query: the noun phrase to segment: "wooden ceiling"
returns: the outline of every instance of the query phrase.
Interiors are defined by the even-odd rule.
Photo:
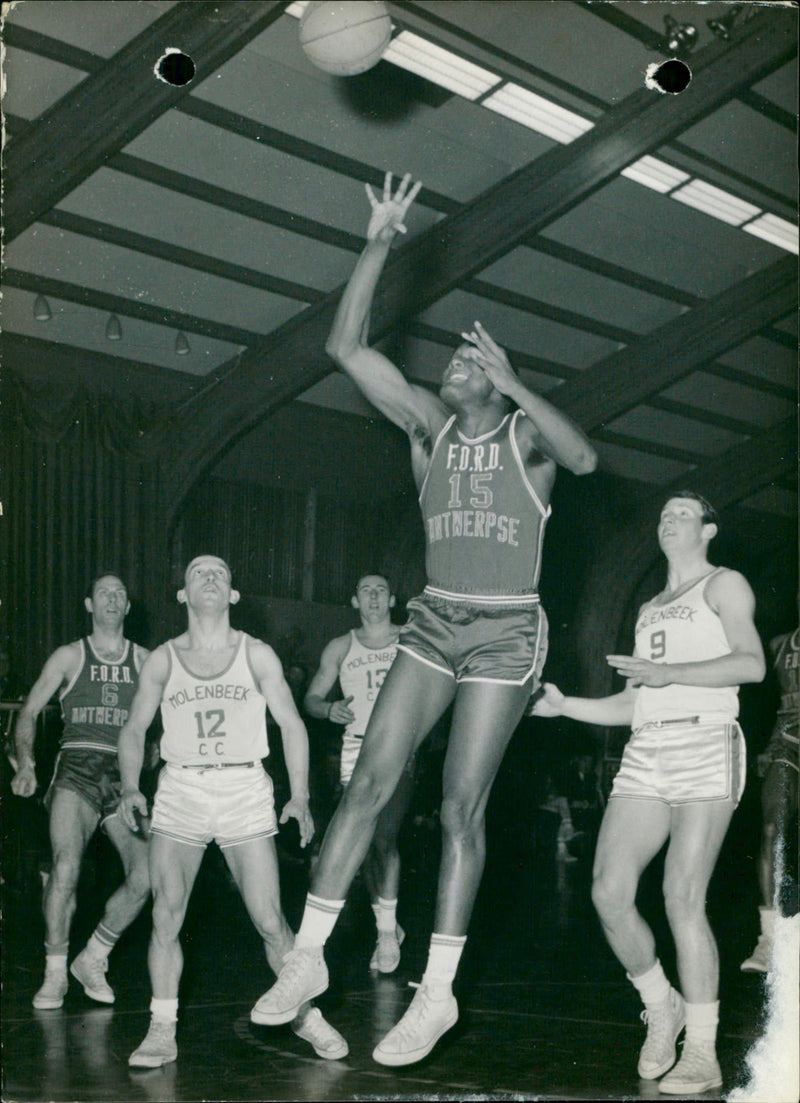
[[[367,211],[363,183],[381,184],[384,171],[410,172],[424,184],[376,297],[372,329],[415,381],[434,386],[461,331],[479,318],[506,348],[525,379],[571,413],[590,433],[608,472],[653,487],[710,480],[727,503],[786,517],[796,515],[797,235],[781,247],[754,234],[766,214],[797,228],[797,9],[755,4],[426,0],[389,3],[396,36],[408,31],[497,75],[495,89],[512,85],[571,112],[584,132],[566,142],[500,114],[483,97],[474,102],[385,60],[361,78],[334,78],[313,67],[298,45],[298,4],[267,2],[57,2],[24,0],[5,15],[4,339],[8,366],[35,374],[36,359],[54,349],[79,355],[100,386],[110,365],[131,391],[171,405],[175,493],[180,494],[236,440],[256,440],[276,409],[296,401],[368,418],[372,411],[325,356],[324,342],[341,291],[363,242]],[[647,66],[667,59],[665,16],[696,27],[696,43],[685,59],[693,79],[679,96],[645,86]],[[696,181],[750,205],[734,224],[688,205]],[[192,57],[197,75],[182,88],[155,79],[154,66],[169,46]],[[659,193],[628,175],[645,155],[678,173],[673,188]],[[707,25],[738,14],[725,41]],[[119,318],[122,338],[110,343],[105,331],[110,313]],[[34,318],[36,296],[47,298],[50,320]],[[189,352],[176,353],[176,334],[186,335]]]

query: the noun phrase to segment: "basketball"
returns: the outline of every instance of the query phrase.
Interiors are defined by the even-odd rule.
[[[300,43],[309,60],[319,69],[338,76],[351,76],[365,72],[379,61],[390,40],[392,27],[389,12],[382,0],[311,0],[300,19],[299,29]]]

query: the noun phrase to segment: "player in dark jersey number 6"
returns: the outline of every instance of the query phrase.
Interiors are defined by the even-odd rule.
[[[379,813],[393,793],[407,761],[451,702],[454,710],[443,774],[442,853],[434,927],[424,979],[402,1021],[378,1044],[373,1057],[384,1065],[406,1065],[423,1058],[458,1017],[452,986],[484,865],[484,814],[491,787],[508,743],[536,686],[546,647],[546,622],[537,593],[542,541],[557,464],[579,475],[593,471],[597,456],[580,428],[547,401],[524,386],[503,351],[479,323],[467,333],[445,369],[439,395],[409,383],[393,363],[367,344],[367,324],[374,292],[392,243],[420,186],[406,176],[393,194],[391,175],[387,173],[381,198],[366,188],[372,209],[366,244],[342,298],[326,349],[374,406],[409,435],[413,475],[419,492],[427,545],[425,592],[409,603],[409,621],[401,630],[398,655],[375,703],[353,777],[327,830],[293,954],[275,986],[258,1003],[251,1014],[257,1022],[280,1022],[289,1019],[305,993],[324,990],[328,981],[322,950],[372,838]]]
[[[17,767],[11,790],[22,798],[32,796],[37,786],[33,756],[36,719],[59,687],[64,728],[54,775],[44,801],[49,811],[53,866],[43,896],[46,964],[44,982],[33,998],[33,1006],[41,1011],[61,1008],[68,988],[67,961],[69,932],[76,905],[76,893],[83,855],[99,823],[121,856],[126,880],[106,902],[103,917],[83,950],[69,966],[89,997],[101,1003],[114,1003],[114,994],[105,977],[109,954],[120,936],[141,911],[150,893],[146,842],[129,831],[119,817],[120,781],[116,744],[138,685],[139,670],[148,652],[124,637],[124,621],[130,607],[125,585],[116,575],[103,575],[93,582],[83,604],[93,620],[90,636],[60,647],[50,656],[22,708],[15,729]]]

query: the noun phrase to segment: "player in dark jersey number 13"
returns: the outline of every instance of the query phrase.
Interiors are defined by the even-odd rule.
[[[504,352],[477,321],[445,368],[439,395],[409,383],[394,364],[366,343],[368,318],[375,289],[391,245],[420,186],[406,176],[393,194],[391,174],[386,175],[382,198],[366,188],[372,209],[365,247],[342,298],[326,349],[374,406],[409,435],[412,466],[425,526],[427,585],[423,594],[409,603],[409,620],[400,633],[397,657],[378,696],[352,778],[325,836],[291,963],[257,1006],[260,1021],[287,1021],[304,992],[328,983],[322,949],[371,840],[378,815],[393,793],[406,762],[451,702],[455,706],[443,774],[442,851],[434,930],[424,980],[403,1019],[379,1044],[373,1055],[383,1065],[404,1065],[422,1059],[458,1017],[451,989],[484,865],[484,816],[490,789],[510,738],[536,685],[546,646],[546,622],[537,593],[542,541],[557,464],[579,475],[593,471],[597,456],[582,431],[555,407],[523,385]]]

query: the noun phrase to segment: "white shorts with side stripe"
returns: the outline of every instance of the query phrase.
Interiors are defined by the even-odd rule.
[[[196,769],[167,764],[160,775],[153,808],[151,831],[188,845],[204,847],[214,839],[222,849],[258,838],[275,835],[278,829],[275,811],[272,780],[266,773],[261,762],[247,766],[234,766],[222,769],[208,768]]]
[[[705,801],[731,801],[737,805],[744,789],[746,768],[746,753],[743,732],[736,721],[725,723],[704,723],[700,719],[684,723],[646,724],[634,731],[624,750],[619,770],[614,780],[610,798],[617,797],[657,800],[673,805]]]

